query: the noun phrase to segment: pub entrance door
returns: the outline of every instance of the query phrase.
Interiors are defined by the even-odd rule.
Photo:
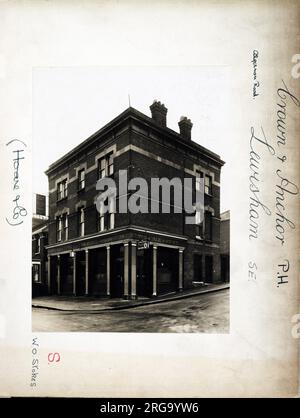
[[[151,297],[152,291],[152,250],[150,248],[146,249],[137,250],[137,296]]]
[[[111,297],[121,298],[124,293],[124,246],[120,245],[112,245],[111,248]]]

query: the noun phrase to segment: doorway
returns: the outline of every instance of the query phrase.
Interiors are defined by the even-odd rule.
[[[213,256],[209,255],[206,255],[205,258],[205,282],[210,283],[214,282],[213,281]]]
[[[157,270],[158,292],[159,294],[172,292],[178,290],[178,281],[179,259],[179,253],[177,249],[175,249],[164,247],[158,247],[157,254]]]
[[[230,266],[229,259],[229,255],[221,255],[221,280],[224,282],[229,282],[229,278],[230,270],[229,272]]]
[[[202,268],[202,255],[200,254],[194,254],[194,275],[193,280],[196,282],[201,282],[203,281]]]
[[[111,297],[121,298],[124,293],[124,245],[115,245],[111,247]]]
[[[85,294],[85,252],[81,251],[76,253],[76,295],[81,296]]]
[[[137,296],[150,297],[152,293],[152,256],[151,258],[152,252],[150,249],[143,249],[141,250],[137,250]]]

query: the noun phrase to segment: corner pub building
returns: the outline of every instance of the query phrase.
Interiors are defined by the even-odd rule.
[[[47,285],[49,294],[118,297],[133,299],[140,297],[154,297],[160,294],[191,288],[194,282],[220,282],[220,173],[223,162],[219,156],[191,140],[192,122],[183,116],[178,124],[180,133],[167,128],[167,108],[157,100],[150,107],[152,118],[130,107],[98,131],[50,166],[46,172],[49,183],[49,232]],[[110,176],[118,183],[119,170],[127,170],[128,181],[134,177],[143,177],[149,185],[153,177],[172,179],[190,177],[194,182],[197,175],[205,178],[205,221],[198,225],[185,223],[185,213],[136,213],[112,213],[99,216],[94,199],[100,193],[96,189],[97,179]]]

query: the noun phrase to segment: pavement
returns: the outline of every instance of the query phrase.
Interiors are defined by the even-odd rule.
[[[230,293],[229,289],[219,290],[192,294],[186,298],[180,298],[171,300],[169,298],[167,303],[157,303],[150,306],[144,305],[137,306],[133,309],[120,310],[115,309],[99,311],[85,311],[81,310],[73,311],[54,310],[35,308],[32,309],[32,332],[100,332],[119,333],[123,332],[130,333],[211,333],[229,333],[229,325],[230,317],[229,313],[230,297]]]
[[[180,292],[174,292],[153,298],[140,298],[136,300],[114,299],[85,296],[49,296],[37,297],[32,300],[32,307],[36,309],[44,309],[56,311],[69,312],[92,313],[122,310],[126,309],[135,308],[143,306],[157,304],[179,300],[203,294],[211,293],[227,289],[230,287],[229,283],[224,283],[220,284],[204,284],[191,289]]]

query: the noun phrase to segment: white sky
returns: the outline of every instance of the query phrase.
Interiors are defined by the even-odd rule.
[[[57,67],[35,68],[33,72],[33,192],[46,194],[48,190],[47,176],[43,173],[51,163],[62,156],[118,115],[128,107],[128,94],[130,94],[131,106],[150,117],[150,106],[154,99],[160,100],[168,108],[167,121],[168,127],[178,132],[178,122],[181,116],[188,116],[193,123],[192,140],[217,153],[226,163],[222,170],[221,183],[221,211],[230,209],[229,186],[230,132],[228,123],[230,111],[230,84],[228,67],[220,66],[182,67],[169,66],[161,67],[126,67],[118,66],[112,67],[105,66],[101,67]]]

